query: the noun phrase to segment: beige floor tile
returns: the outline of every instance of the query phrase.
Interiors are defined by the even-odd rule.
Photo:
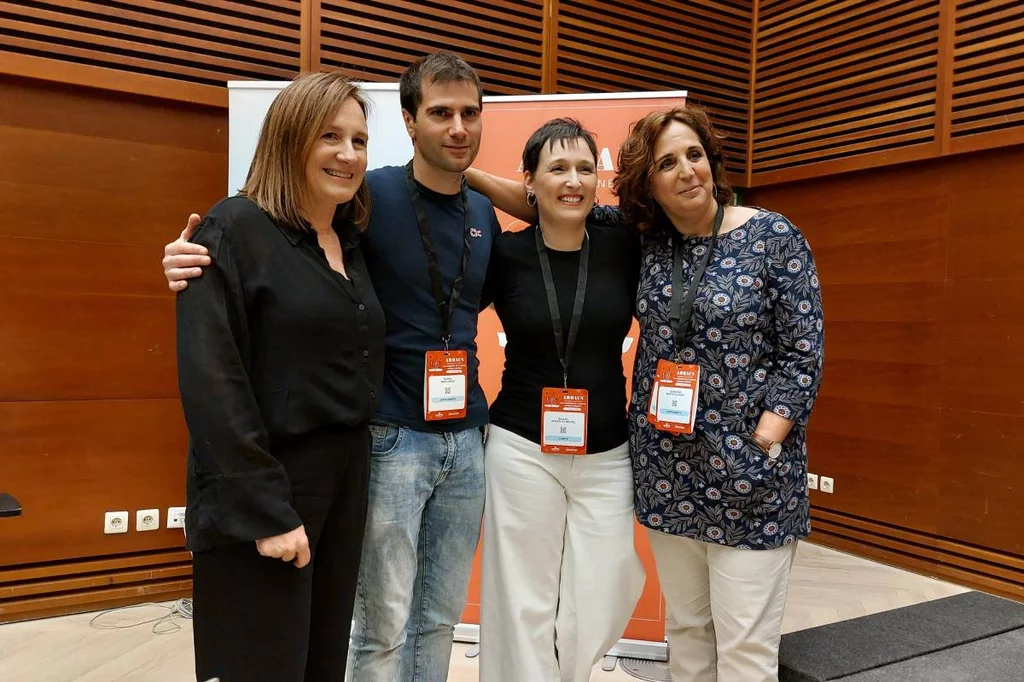
[[[178,619],[181,630],[172,634],[154,635],[152,623],[128,629],[97,629],[89,626],[95,613],[0,625],[0,682],[190,682],[194,681],[190,621]],[[783,628],[786,632],[817,626],[964,592],[964,588],[917,575],[807,543],[802,543],[795,562]],[[448,682],[478,682],[476,659],[465,658],[468,645],[455,645]],[[144,607],[103,616],[101,623],[129,624],[163,615],[167,609]],[[596,667],[591,682],[630,682],[635,679],[620,669],[605,673]]]

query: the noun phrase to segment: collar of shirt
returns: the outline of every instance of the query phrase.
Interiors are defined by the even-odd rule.
[[[339,211],[335,215],[332,225],[344,249],[348,249],[358,245],[359,231],[353,221]],[[297,246],[304,241],[317,244],[316,234],[313,229],[305,226],[301,227],[295,227],[274,220],[276,225],[281,231],[292,246]]]

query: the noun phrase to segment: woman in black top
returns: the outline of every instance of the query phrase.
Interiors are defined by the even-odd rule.
[[[492,252],[485,294],[493,301],[507,338],[502,388],[490,411],[491,427],[485,453],[486,496],[483,549],[480,678],[489,682],[587,682],[592,668],[622,634],[643,587],[644,571],[633,545],[632,477],[627,443],[626,396],[621,354],[631,323],[640,247],[634,235],[622,229],[586,224],[596,193],[596,147],[592,136],[574,120],[556,118],[535,131],[522,154],[526,188],[539,213],[539,224],[518,232],[504,232]],[[578,407],[585,393],[587,411]]]
[[[192,240],[207,247],[214,263],[178,297],[178,361],[181,396],[190,438],[187,474],[186,538],[193,557],[195,655],[198,680],[220,677],[221,682],[293,682],[343,679],[366,512],[370,439],[368,425],[382,378],[384,319],[359,250],[358,233],[366,224],[370,202],[363,182],[366,166],[366,101],[357,87],[336,73],[300,77],[278,95],[267,114],[246,183],[239,195],[221,201],[206,216]]]

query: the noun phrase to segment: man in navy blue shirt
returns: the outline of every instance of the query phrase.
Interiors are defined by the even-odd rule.
[[[408,167],[384,167],[366,174],[372,202],[371,217],[362,245],[370,275],[386,316],[385,373],[374,424],[368,512],[348,669],[348,678],[357,682],[441,682],[447,678],[454,629],[464,608],[484,503],[483,436],[488,419],[486,400],[477,380],[476,335],[482,288],[492,245],[501,230],[489,200],[465,187],[462,175],[476,157],[482,133],[482,89],[476,72],[457,55],[440,51],[416,61],[403,74],[399,83],[403,115],[415,154]],[[465,417],[428,421],[424,393],[426,353],[446,350],[466,353]],[[209,259],[187,240],[192,218],[181,239],[166,247],[164,265],[172,290],[181,290]]]

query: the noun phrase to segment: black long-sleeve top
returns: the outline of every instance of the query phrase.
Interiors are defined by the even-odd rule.
[[[302,523],[291,504],[292,488],[283,465],[274,457],[276,446],[321,428],[363,424],[374,414],[383,374],[384,317],[366,270],[355,225],[339,217],[334,226],[343,248],[348,279],[331,269],[314,233],[277,223],[245,197],[232,197],[219,202],[203,220],[192,241],[208,247],[213,263],[177,297],[177,350],[180,393],[190,437],[186,523],[187,546],[194,551],[229,542],[250,541],[291,531]]]
[[[616,226],[587,223],[590,242],[589,273],[578,335],[569,368],[568,387],[588,389],[589,405],[587,436],[587,453],[605,452],[627,441],[626,388],[622,359],[624,340],[630,329],[639,268],[639,241],[635,233]],[[520,231],[503,233],[495,244],[487,274],[484,300],[493,302],[507,339],[501,389],[490,410],[491,423],[509,430],[533,442],[540,443],[542,389],[546,387],[562,387],[563,379],[536,243],[536,225]],[[547,249],[561,318],[563,338],[568,336],[582,251],[563,252]]]

